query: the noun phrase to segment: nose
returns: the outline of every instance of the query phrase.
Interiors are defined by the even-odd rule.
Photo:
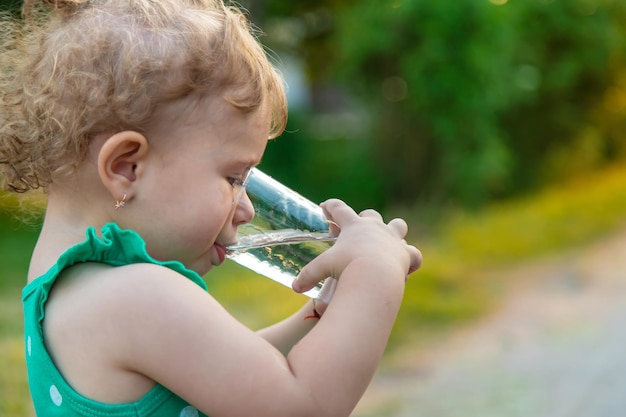
[[[253,205],[245,190],[243,190],[242,194],[236,203],[235,212],[233,218],[233,222],[238,226],[243,224],[248,223],[254,218],[255,212]]]

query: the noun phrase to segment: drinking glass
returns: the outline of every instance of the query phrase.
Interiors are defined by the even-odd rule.
[[[328,221],[320,206],[310,201],[258,169],[253,168],[247,181],[246,192],[255,210],[255,215],[252,221],[238,227],[238,243],[227,247],[227,257],[241,265],[290,288],[293,281],[304,266],[334,243],[336,237],[331,234]],[[333,294],[328,294],[334,287],[333,279],[326,279],[326,284],[321,283],[304,294],[312,298],[326,298]]]

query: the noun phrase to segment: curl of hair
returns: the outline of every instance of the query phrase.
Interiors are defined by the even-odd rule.
[[[80,7],[86,4],[89,0],[41,0],[42,4],[50,8],[54,9],[57,13],[69,15],[74,13],[78,11]],[[33,1],[27,0],[24,3],[25,11],[32,7]]]
[[[23,21],[4,15],[0,17],[0,188],[21,192],[48,186],[58,176],[70,174],[84,161],[91,139],[99,134],[130,130],[146,132],[155,121],[155,111],[179,99],[221,96],[242,112],[253,112],[265,101],[272,107],[271,137],[279,135],[286,126],[287,109],[283,80],[269,60],[246,16],[238,8],[227,6],[220,0],[42,0],[44,4],[25,0]]]

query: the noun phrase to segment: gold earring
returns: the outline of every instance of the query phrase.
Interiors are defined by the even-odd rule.
[[[124,194],[121,201],[116,201],[115,205],[115,209],[117,209],[125,207],[126,203],[125,201],[126,199],[127,194],[125,192]]]

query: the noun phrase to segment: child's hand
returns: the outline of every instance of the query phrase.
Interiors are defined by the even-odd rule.
[[[422,256],[419,250],[412,245],[408,245],[404,239],[408,229],[406,222],[401,219],[394,219],[385,224],[380,214],[373,210],[366,210],[357,215],[352,209],[340,200],[331,199],[321,205],[330,221],[340,230],[336,243],[330,248],[304,267],[293,285],[294,290],[298,292],[306,291],[312,288],[320,281],[328,277],[339,279],[346,266],[357,259],[366,259],[374,263],[384,265],[390,276],[396,275],[404,279],[419,268],[422,262]]]

